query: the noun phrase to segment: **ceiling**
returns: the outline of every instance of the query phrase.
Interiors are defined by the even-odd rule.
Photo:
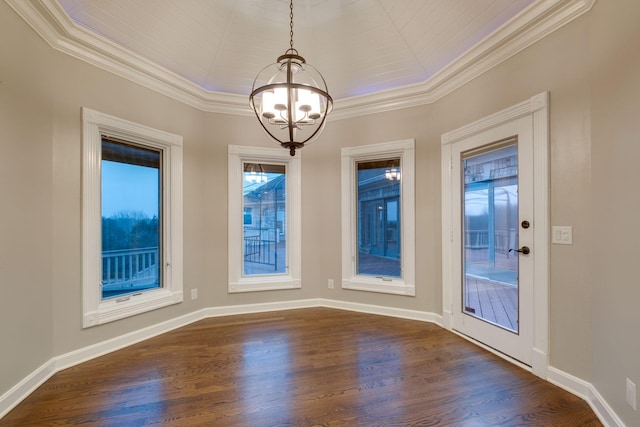
[[[338,99],[426,81],[445,66],[526,8],[534,0],[294,0],[294,46],[305,59],[323,74],[333,97]],[[249,95],[254,78],[263,67],[274,62],[289,46],[289,0],[57,0],[74,22],[191,81],[206,90]]]
[[[359,115],[433,102],[589,10],[596,0],[294,0],[294,46],[305,59],[323,74],[335,103],[333,115]],[[4,0],[54,48],[105,69],[202,110],[239,114],[250,114],[247,100],[255,77],[262,68],[272,63],[289,48],[289,1],[283,0]]]

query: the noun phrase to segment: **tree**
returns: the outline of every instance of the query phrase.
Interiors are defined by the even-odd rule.
[[[158,217],[149,218],[143,212],[121,211],[110,217],[102,217],[102,250],[107,251],[153,247],[158,247],[160,233]]]

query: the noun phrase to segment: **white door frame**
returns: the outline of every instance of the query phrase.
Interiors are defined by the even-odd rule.
[[[452,131],[443,134],[441,139],[442,145],[442,231],[443,327],[452,331],[452,318],[454,307],[452,299],[453,287],[460,284],[453,281],[454,273],[453,268],[459,268],[452,262],[454,253],[453,228],[458,219],[454,217],[452,197],[456,192],[452,187],[452,147],[453,143],[517,119],[528,116],[532,117],[533,129],[533,159],[534,177],[533,192],[534,208],[533,229],[536,254],[533,269],[534,290],[533,294],[534,320],[533,330],[532,371],[535,375],[546,379],[549,360],[549,266],[549,164],[548,151],[549,137],[548,112],[549,96],[548,92],[543,92],[509,108]]]

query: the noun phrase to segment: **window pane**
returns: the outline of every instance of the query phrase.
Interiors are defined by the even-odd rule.
[[[286,196],[286,169],[284,165],[244,163],[243,168],[243,276],[254,275],[287,274],[287,219]]]
[[[392,159],[361,162],[357,162],[357,195],[358,243],[357,274],[390,277],[401,277],[400,206],[400,184],[401,174],[400,159]]]
[[[162,152],[119,142],[102,139],[102,181],[101,185],[102,195],[102,299],[119,296],[125,294],[161,287],[160,267],[161,263],[161,165]]]
[[[464,173],[463,213],[462,232],[463,239],[462,304],[463,312],[516,333],[519,331],[518,311],[519,293],[519,257],[509,252],[518,247],[519,212],[518,191],[518,145],[512,141],[507,146],[503,141],[470,153],[463,153],[462,166]],[[494,300],[499,309],[494,310]],[[491,295],[488,300],[486,295]]]

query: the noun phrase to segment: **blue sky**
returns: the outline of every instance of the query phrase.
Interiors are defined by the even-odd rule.
[[[142,212],[150,218],[158,215],[158,169],[153,168],[110,161],[102,161],[102,215],[107,218],[122,211]]]

